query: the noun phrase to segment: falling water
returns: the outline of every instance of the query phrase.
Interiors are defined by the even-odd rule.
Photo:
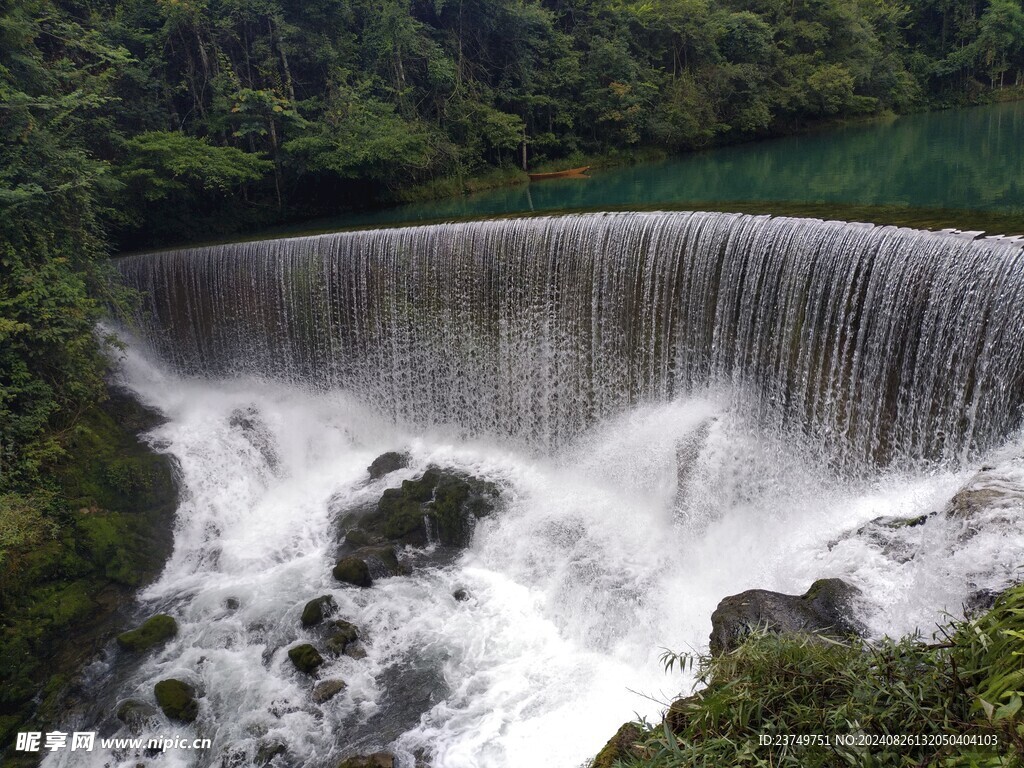
[[[1024,261],[1014,241],[832,222],[706,213],[588,215],[443,225],[227,245],[130,257],[118,262],[127,282],[148,296],[120,369],[121,382],[168,419],[147,438],[178,460],[182,486],[173,554],[159,580],[141,592],[133,622],[162,611],[174,615],[181,629],[174,639],[143,657],[123,654],[112,643],[82,675],[83,705],[66,715],[63,730],[96,730],[103,736],[210,738],[209,750],[152,752],[140,745],[48,754],[48,768],[336,768],[341,758],[387,748],[404,768],[578,768],[625,722],[638,714],[656,723],[666,705],[694,681],[661,670],[659,649],[706,649],[711,613],[722,597],[755,587],[800,594],[818,577],[842,577],[865,592],[859,611],[872,637],[928,630],[972,593],[1019,581],[1024,538],[1024,463],[1017,426],[1024,389]],[[502,489],[500,509],[477,524],[468,547],[443,564],[420,566],[423,551],[402,550],[413,570],[358,590],[332,578],[341,520],[434,464],[490,480]],[[314,679],[289,663],[288,648],[323,639],[299,620],[307,600],[333,595],[341,617],[358,625],[366,658],[330,657]],[[199,692],[199,718],[189,726],[169,720],[155,707],[154,684],[169,677],[185,680]],[[999,501],[968,519],[941,513],[952,495],[984,464],[981,482]],[[388,450],[408,450],[411,466],[371,482],[365,467]],[[319,679],[344,679],[344,691],[318,703],[312,688]],[[115,715],[128,700],[150,713],[138,728]],[[927,523],[888,529],[877,518],[919,519]]]
[[[458,424],[472,434],[510,436],[536,448],[556,448],[593,423],[632,404],[663,401],[707,388],[732,390],[760,419],[802,430],[841,463],[964,459],[993,444],[1018,422],[1024,391],[1024,262],[1018,242],[841,222],[714,213],[620,213],[461,223],[242,243],[127,257],[118,263],[129,285],[146,291],[149,298],[140,322],[146,337],[182,373],[198,375],[251,374],[352,392],[404,424]]]

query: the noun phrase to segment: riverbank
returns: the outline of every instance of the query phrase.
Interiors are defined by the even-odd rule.
[[[592,762],[590,768],[679,768],[697,765],[771,766],[798,768],[896,764],[1013,766],[1024,757],[1024,722],[1021,718],[1019,639],[1024,629],[1024,585],[1004,592],[989,613],[942,628],[942,639],[928,643],[914,637],[872,644],[861,641],[814,641],[803,635],[754,634],[730,653],[692,657],[666,654],[666,668],[679,663],[696,665],[701,690],[671,704],[662,723],[626,723]]]
[[[65,458],[50,470],[51,487],[27,497],[11,493],[0,497],[0,613],[0,743],[5,765],[32,765],[38,762],[39,754],[14,754],[11,750],[17,731],[45,731],[57,714],[75,708],[76,678],[85,663],[99,654],[123,625],[135,590],[157,577],[172,547],[172,520],[178,500],[171,461],[140,440],[139,435],[158,424],[161,419],[122,391],[111,389],[106,400],[80,415],[68,432]]]

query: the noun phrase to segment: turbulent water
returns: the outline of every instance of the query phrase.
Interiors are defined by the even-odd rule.
[[[926,459],[958,460],[990,446],[1019,421],[1024,394],[1024,263],[1019,242],[840,222],[712,213],[620,213],[477,222],[293,238],[135,256],[119,262],[128,283],[152,297],[142,320],[147,339],[182,372],[202,375],[251,374],[349,390],[403,422],[422,425],[459,424],[475,435],[515,436],[531,446],[559,446],[590,424],[633,403],[658,402],[707,387],[741,392],[736,398],[769,422],[787,423],[810,434],[842,463]]]
[[[151,315],[122,363],[121,380],[169,419],[148,438],[178,459],[183,490],[173,555],[161,578],[141,594],[137,614],[168,611],[180,621],[180,636],[140,662],[111,650],[86,671],[93,704],[69,716],[67,727],[128,735],[112,714],[126,698],[152,703],[154,682],[171,676],[192,682],[201,693],[199,720],[186,728],[155,714],[145,735],[211,738],[211,750],[148,755],[130,748],[54,754],[46,766],[254,767],[270,745],[286,747],[271,765],[331,768],[344,756],[388,748],[405,768],[575,768],[594,755],[621,723],[640,715],[653,719],[693,681],[661,671],[660,650],[706,649],[712,611],[722,597],[751,587],[802,593],[816,577],[839,576],[865,590],[860,614],[874,636],[930,630],[975,590],[1000,588],[1017,577],[1024,544],[1024,471],[1016,427],[1020,359],[1019,245],[895,229],[711,214],[575,216],[360,233],[168,253],[123,261],[122,270],[135,285],[155,290]],[[354,589],[332,579],[339,516],[433,464],[457,468],[498,484],[503,506],[477,525],[470,546],[454,560]],[[344,618],[360,626],[367,657],[330,659],[320,678],[344,678],[347,689],[324,705],[312,702],[312,682],[289,663],[287,649],[314,636],[298,622],[306,600],[333,594]],[[983,463],[992,467],[979,483],[999,489],[1003,500],[968,520],[941,514],[951,497]],[[365,468],[378,453],[410,450],[411,466],[371,483]],[[925,524],[892,529],[870,525],[879,516],[913,517],[934,512]],[[877,462],[879,452],[908,461]]]

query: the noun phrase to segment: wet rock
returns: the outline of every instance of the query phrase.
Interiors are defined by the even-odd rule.
[[[469,600],[470,596],[469,592],[463,588],[459,588],[452,592],[452,597],[459,602],[464,602]]]
[[[324,662],[323,658],[313,645],[307,643],[292,648],[288,650],[288,656],[296,668],[300,671],[309,674],[314,673]]]
[[[369,567],[364,560],[356,556],[348,556],[338,561],[332,572],[335,579],[339,581],[361,587],[370,587],[372,583]]]
[[[469,543],[476,520],[492,512],[499,497],[499,489],[494,484],[456,472],[430,467],[418,478],[404,481],[400,488],[390,488],[384,491],[373,511],[360,520],[357,535],[350,529],[346,534],[346,540],[351,542],[383,540],[420,547],[435,541],[448,546],[463,547]]]
[[[395,763],[394,756],[386,752],[379,752],[369,755],[351,757],[343,760],[338,764],[337,768],[394,768]]]
[[[339,679],[330,679],[319,683],[315,686],[312,692],[312,698],[315,703],[320,704],[327,702],[347,687],[346,683]]]
[[[355,660],[360,660],[367,657],[367,651],[361,646],[363,645],[356,643],[358,644],[349,644],[343,654]]]
[[[146,651],[176,636],[178,632],[177,622],[172,617],[165,614],[159,614],[150,618],[140,626],[133,630],[123,633],[116,638],[118,646],[123,650],[138,653]]]
[[[154,691],[157,702],[164,714],[170,719],[186,723],[194,722],[198,714],[198,703],[196,699],[196,691],[192,686],[180,680],[174,679],[165,679],[155,684]]]
[[[405,574],[405,570],[400,564],[394,547],[390,546],[369,547],[358,550],[355,554],[366,562],[373,579]]]
[[[269,764],[277,757],[286,754],[287,750],[287,746],[283,742],[277,741],[262,742],[258,745],[255,757],[255,764],[258,766],[265,766]]]
[[[610,768],[641,756],[640,750],[636,746],[642,735],[641,727],[635,723],[625,723],[615,734],[593,760],[590,768]]]
[[[347,531],[344,538],[345,543],[354,549],[358,549],[376,544],[382,543],[383,540],[373,536],[359,528],[354,528]]]
[[[980,589],[971,593],[965,598],[963,606],[965,617],[970,618],[978,617],[992,609],[1001,592],[997,590],[985,589]]]
[[[368,468],[369,476],[371,480],[376,480],[392,472],[408,467],[411,458],[409,453],[399,452],[387,452],[377,457]]]
[[[912,517],[897,517],[885,516],[876,518],[854,530],[846,533],[827,544],[830,551],[843,542],[852,539],[860,539],[870,544],[886,557],[898,563],[904,563],[914,558],[916,551],[913,539],[906,536],[906,530],[924,525],[932,517],[934,513]]]
[[[274,473],[279,469],[280,461],[272,432],[263,420],[255,406],[248,406],[247,408],[234,410],[229,417],[229,424],[242,432],[245,438],[262,456],[269,469]]]
[[[323,595],[308,602],[304,608],[301,617],[301,624],[305,627],[312,627],[318,625],[326,618],[334,614],[338,609],[337,603],[331,595]]]
[[[158,710],[149,704],[137,700],[129,699],[119,706],[116,713],[117,719],[121,721],[132,735],[136,736],[140,735],[157,715]]]
[[[329,623],[329,628],[330,634],[327,639],[326,644],[327,650],[335,655],[344,654],[348,646],[358,641],[359,637],[359,632],[357,626],[351,623],[343,620],[334,620]]]
[[[226,599],[224,604],[227,609],[232,610],[237,610],[240,606],[240,601],[236,598],[230,597]]]
[[[861,634],[864,629],[852,615],[854,599],[861,593],[859,589],[839,579],[832,578],[815,581],[803,596],[793,596],[765,590],[751,590],[722,599],[712,616],[712,632],[710,638],[710,650],[713,655],[725,653],[739,645],[744,637],[754,630],[782,633],[821,635],[840,638]]]
[[[695,695],[679,699],[673,702],[666,713],[664,718],[664,722],[671,731],[675,733],[681,733],[686,727],[689,721],[691,711],[700,703],[700,694]]]

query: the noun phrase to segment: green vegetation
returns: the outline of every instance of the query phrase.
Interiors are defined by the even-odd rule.
[[[660,726],[630,733],[626,743],[611,743],[601,756],[605,763],[636,768],[678,768],[694,766],[767,766],[809,768],[829,766],[1017,766],[1024,757],[1024,719],[1021,712],[1024,680],[1024,585],[1007,591],[988,614],[947,628],[943,642],[926,644],[914,638],[874,645],[809,639],[805,636],[755,634],[731,653],[697,659],[699,678],[707,686],[697,694],[674,703]],[[936,738],[934,743],[893,746],[760,744],[760,736],[781,737],[787,735],[838,734],[869,737],[906,734]],[[943,736],[975,736],[980,744],[943,743]],[[667,667],[695,660],[667,654]]]
[[[154,687],[154,691],[157,702],[168,718],[189,724],[194,721],[198,715],[198,703],[195,698],[196,692],[192,686],[182,681],[175,679],[168,679],[158,682]]]
[[[124,650],[138,653],[146,651],[176,636],[178,632],[177,622],[170,616],[165,614],[159,614],[151,617],[136,629],[118,635],[117,640],[118,646]]]
[[[0,729],[0,748],[7,746],[13,733],[28,722],[37,727],[47,722],[65,696],[69,673],[82,664],[118,629],[117,607],[139,586],[156,576],[171,548],[170,522],[176,500],[170,463],[138,442],[133,433],[148,423],[144,412],[125,398],[114,396],[99,406],[85,411],[65,436],[65,456],[55,464],[51,479],[31,494],[8,492],[0,497]]]

